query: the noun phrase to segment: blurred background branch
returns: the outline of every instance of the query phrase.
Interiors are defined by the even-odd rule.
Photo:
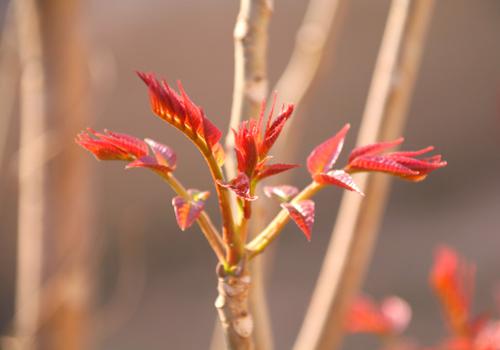
[[[378,230],[387,201],[390,181],[389,177],[382,174],[361,175],[356,181],[367,197],[356,196],[351,193],[344,193],[330,242],[312,299],[294,348],[298,350],[311,349],[329,349],[338,348],[342,337],[345,316],[352,299],[359,289],[371,257]],[[421,57],[434,0],[393,0],[390,10],[367,101],[356,145],[365,145],[381,140],[390,140],[400,136],[403,128]]]
[[[48,217],[50,221],[50,234],[47,238],[49,255],[45,262],[48,275],[59,274],[57,278],[61,281],[53,295],[57,309],[46,322],[41,334],[46,348],[55,350],[64,349],[86,349],[90,346],[89,337],[89,299],[92,292],[93,280],[90,274],[93,259],[90,248],[91,243],[95,238],[91,231],[90,194],[90,179],[88,165],[85,156],[73,143],[74,136],[89,123],[90,80],[89,73],[87,44],[82,31],[81,4],[80,0],[46,0],[41,5],[47,69],[50,73],[49,86],[49,108],[51,121],[58,136],[54,138],[61,145],[59,153],[51,160],[50,169],[52,175],[48,184],[51,206],[51,211]]]
[[[23,350],[36,349],[36,343],[35,334],[37,330],[40,308],[39,300],[43,257],[42,253],[44,236],[46,229],[46,194],[45,190],[47,169],[43,161],[46,148],[44,143],[40,143],[33,147],[33,141],[39,138],[45,131],[47,125],[46,104],[46,80],[44,68],[43,49],[41,27],[41,16],[35,0],[15,0],[15,17],[17,26],[19,59],[21,68],[20,99],[20,131],[18,223],[17,276],[16,293],[15,326],[16,346]]]
[[[279,100],[285,103],[292,103],[299,106],[306,93],[311,87],[315,76],[318,71],[327,42],[334,51],[337,35],[343,19],[347,1],[341,0],[309,0],[305,15],[297,31],[294,47],[287,65],[274,88]],[[253,312],[267,317],[255,320],[261,322],[256,324],[257,334],[268,341],[258,341],[262,349],[273,350],[272,330],[267,299],[266,282],[270,277],[274,248],[270,248],[266,254],[256,257],[252,263],[252,286],[250,294],[250,301]],[[293,136],[298,137],[305,118],[300,118],[300,109],[296,108],[295,115],[287,129],[282,135],[273,154],[276,159],[291,159],[299,144],[288,142]],[[275,214],[272,201],[260,201],[254,204],[254,217],[251,223],[250,231],[255,234],[265,228]],[[286,183],[290,178],[289,172],[279,177],[281,183]],[[277,180],[270,180],[271,184]],[[263,197],[262,190],[259,195]]]

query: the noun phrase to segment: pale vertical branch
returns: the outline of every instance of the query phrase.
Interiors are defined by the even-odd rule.
[[[333,349],[339,346],[343,332],[343,322],[349,304],[360,285],[371,256],[377,232],[386,203],[390,181],[387,176],[379,174],[360,177],[357,182],[367,195],[363,198],[345,192],[330,243],[310,305],[296,343],[294,349],[298,350],[313,349]],[[419,65],[426,32],[429,24],[434,0],[393,0],[377,62],[357,143],[358,145],[371,143],[381,139],[391,139],[400,135],[404,122]]]
[[[286,103],[300,104],[306,93],[310,88],[320,65],[328,39],[330,39],[330,46],[335,46],[336,35],[343,19],[347,1],[343,0],[310,0],[305,15],[296,35],[295,44],[289,61],[286,67],[274,88],[280,100]],[[263,315],[269,315],[268,306],[265,290],[266,280],[268,274],[272,251],[256,258],[252,262],[252,287],[250,293],[250,306],[254,314]],[[273,153],[277,159],[282,159],[295,151],[295,145],[288,142],[293,130],[299,130],[303,122],[295,116],[287,131],[283,133]],[[260,232],[272,218],[273,211],[270,201],[256,203],[254,210],[254,218],[251,224],[251,232]],[[256,340],[261,349],[272,350],[272,330],[268,316],[259,319],[255,326],[257,336]],[[289,175],[285,174],[285,181]]]
[[[277,83],[275,89],[279,94],[280,99],[288,103],[299,104],[310,87],[319,67],[328,38],[335,38],[335,34],[343,16],[344,10],[347,4],[346,0],[311,0],[306,11],[303,21],[297,33],[295,44],[291,57],[287,66]]]
[[[19,168],[18,236],[17,273],[15,317],[15,332],[18,345],[23,349],[33,349],[35,345],[35,336],[39,314],[39,300],[41,277],[42,253],[42,245],[45,225],[44,220],[45,212],[45,189],[46,172],[43,162],[45,156],[46,146],[43,142],[35,144],[35,140],[39,139],[46,129],[46,109],[45,82],[40,21],[40,14],[34,0],[15,0],[15,13],[18,37],[18,47],[21,70],[20,101],[20,135]]]
[[[234,57],[235,63],[233,97],[229,131],[226,138],[226,164],[225,168],[229,178],[234,177],[236,167],[233,149],[234,139],[231,128],[236,129],[242,119],[257,118],[261,104],[266,99],[268,92],[267,61],[268,26],[273,8],[273,0],[241,0],[239,11],[233,34],[235,47]]]
[[[234,145],[234,137],[231,129],[236,129],[242,119],[257,118],[261,106],[268,94],[267,62],[268,28],[273,8],[273,0],[240,0],[240,8],[234,30],[235,55],[234,53],[235,65],[232,108],[229,129],[225,142],[226,150],[225,170],[228,178],[233,178],[236,174],[236,163],[233,149]],[[257,349],[272,349],[272,343],[270,332],[271,326],[266,306],[262,307],[262,303],[252,304],[250,308],[256,323],[253,335]],[[211,345],[211,349],[219,349],[223,348],[220,327],[216,325]]]
[[[92,237],[90,227],[90,194],[89,171],[85,156],[74,143],[74,135],[88,124],[89,108],[89,86],[88,55],[85,40],[82,34],[80,0],[46,0],[41,3],[47,69],[51,71],[50,80],[50,102],[49,109],[51,121],[54,126],[55,141],[61,145],[60,152],[51,162],[52,175],[48,184],[50,191],[51,206],[50,217],[50,246],[51,256],[46,261],[49,273],[56,274],[59,281],[52,296],[57,307],[42,329],[46,347],[55,350],[72,349],[76,350],[89,348],[89,299],[93,284],[89,274],[93,259],[90,244]]]

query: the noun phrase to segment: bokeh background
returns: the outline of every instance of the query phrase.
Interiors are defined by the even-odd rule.
[[[436,246],[447,243],[477,265],[475,310],[495,310],[494,291],[500,281],[500,4],[499,0],[438,0],[436,4],[404,133],[407,149],[434,144],[450,165],[419,184],[394,181],[373,259],[363,289],[376,298],[397,294],[413,305],[413,319],[406,334],[430,345],[446,332],[437,303],[428,285],[428,274]],[[89,265],[95,276],[91,315],[93,327],[89,335],[91,349],[207,349],[213,331],[215,290],[214,257],[199,231],[194,228],[182,233],[178,231],[170,202],[173,193],[158,178],[146,171],[125,171],[120,163],[97,163],[86,153],[84,159],[91,168],[92,243]],[[177,175],[190,187],[207,189],[208,176],[203,161],[189,142],[150,112],[145,88],[133,71],[138,70],[153,71],[173,82],[181,78],[187,91],[223,131],[229,119],[233,77],[233,50],[232,31],[238,9],[238,1],[82,0],[79,11],[87,44],[91,99],[88,125],[155,139],[175,147],[179,160]],[[305,119],[304,127],[289,141],[297,151],[284,160],[303,163],[312,148],[349,121],[353,126],[345,148],[353,147],[390,4],[390,0],[351,0],[335,45],[328,45],[319,73],[294,119]],[[288,225],[276,245],[268,292],[277,349],[289,349],[299,329],[328,242],[342,191],[332,188],[317,196],[317,213],[312,242],[308,243],[293,224]],[[0,175],[0,335],[12,334],[16,261],[17,158],[19,122],[14,108],[6,134],[7,138]],[[270,31],[269,70],[271,85],[278,79],[287,63],[307,0],[276,0]],[[363,337],[348,337],[345,349],[374,348],[374,344]],[[293,183],[300,186],[308,183],[306,170],[294,170]],[[213,197],[207,210],[215,217],[217,211]],[[8,2],[0,2],[2,24]],[[62,149],[77,147],[73,142],[58,145]],[[50,215],[68,215],[62,210]]]

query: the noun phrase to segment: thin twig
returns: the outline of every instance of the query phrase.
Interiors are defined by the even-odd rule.
[[[345,193],[342,201],[337,220],[313,297],[294,348],[298,350],[313,349],[336,349],[342,340],[344,317],[353,295],[357,292],[369,261],[388,194],[389,178],[380,174],[361,176],[357,181],[367,196],[363,199],[353,194]],[[368,144],[381,139],[392,139],[399,135],[402,130],[419,65],[426,32],[430,19],[434,0],[393,0],[377,62],[358,139],[357,144]]]
[[[234,53],[235,64],[233,98],[229,131],[226,138],[226,172],[229,178],[235,177],[235,160],[233,152],[234,140],[231,129],[236,129],[241,120],[258,117],[259,110],[262,103],[266,98],[268,93],[267,64],[268,27],[273,7],[273,0],[240,0],[240,8],[234,30],[235,55]]]
[[[32,349],[35,345],[34,335],[36,331],[40,305],[39,298],[41,277],[42,245],[45,228],[44,220],[45,212],[45,193],[44,189],[46,177],[45,169],[39,162],[45,155],[45,148],[42,144],[35,148],[24,148],[19,157],[19,193],[18,216],[18,243],[15,330],[17,339],[22,349]],[[40,23],[40,15],[34,0],[15,0],[15,9],[18,37],[18,46],[21,69],[20,104],[20,146],[24,145],[43,134],[46,123],[46,106],[45,83]]]
[[[267,64],[268,26],[272,12],[273,0],[240,0],[240,8],[234,30],[235,54],[235,65],[233,99],[229,129],[226,139],[226,155],[225,168],[228,179],[236,176],[236,163],[233,150],[234,144],[234,139],[231,129],[236,129],[242,119],[257,118],[260,108],[268,93]],[[255,346],[260,349],[272,349],[272,342],[268,333],[262,334],[261,330],[270,328],[269,317],[265,310],[252,310],[258,325],[254,330]],[[211,349],[219,349],[223,348],[220,329],[216,326],[214,332]]]
[[[341,24],[347,3],[345,0],[310,0],[302,22],[297,32],[295,43],[290,59],[286,67],[273,90],[277,92],[279,100],[288,103],[300,104],[306,93],[310,88],[318,70],[327,44],[331,47],[335,46],[336,35]],[[272,250],[266,254],[252,260],[251,268],[252,280],[252,287],[250,293],[250,306],[254,314],[261,315],[255,325],[255,330],[257,342],[261,347],[269,350],[272,349],[272,330],[266,297],[265,281],[269,276]],[[291,135],[298,132],[304,120],[296,117],[301,108],[297,108],[292,123],[288,125],[287,132],[282,133],[280,141],[276,146],[273,153],[276,159],[285,159],[295,152],[296,145],[286,141],[291,139]],[[272,217],[273,211],[269,201],[256,203],[255,214],[251,224],[251,231],[255,233],[261,232]],[[289,175],[285,174],[280,181],[286,181]]]

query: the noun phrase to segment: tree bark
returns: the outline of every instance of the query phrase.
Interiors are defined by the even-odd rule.
[[[249,309],[249,294],[251,283],[251,278],[248,272],[245,270],[238,274],[233,275],[225,273],[220,266],[218,269],[218,296],[215,302],[215,306],[218,312],[219,318],[225,338],[227,348],[231,350],[249,350],[254,349],[252,337],[253,329],[253,319]]]

